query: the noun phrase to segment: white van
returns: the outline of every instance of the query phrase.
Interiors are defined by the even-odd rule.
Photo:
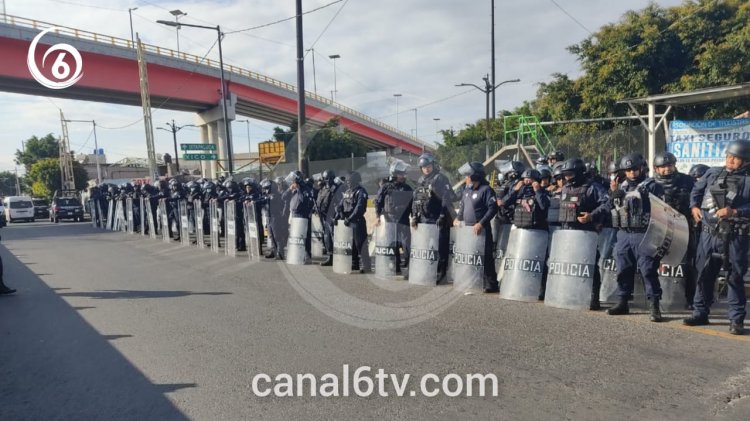
[[[8,196],[2,201],[5,209],[6,222],[11,223],[20,220],[32,222],[35,220],[34,215],[34,206],[31,198],[27,196]]]

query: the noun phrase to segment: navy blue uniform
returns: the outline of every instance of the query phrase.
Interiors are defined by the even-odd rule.
[[[316,200],[316,208],[323,227],[323,239],[327,254],[332,256],[333,250],[333,233],[335,225],[335,212],[336,208],[341,202],[345,188],[337,183],[333,182],[323,186],[318,193]]]
[[[748,267],[748,230],[746,222],[741,224],[715,217],[716,210],[727,207],[737,210],[734,218],[750,219],[750,175],[746,167],[730,174],[723,168],[714,167],[709,169],[695,184],[690,196],[690,206],[702,209],[702,229],[696,255],[696,267],[698,274],[694,299],[694,315],[699,317],[708,316],[714,300],[714,288],[717,276],[723,261],[717,255],[723,255],[727,248],[725,242],[729,240],[727,257],[731,266],[727,278],[728,291],[727,296],[729,307],[728,316],[731,321],[743,322],[746,316],[746,297],[743,280]],[[725,203],[718,203],[717,198]]]
[[[412,213],[415,223],[437,224],[439,229],[438,246],[438,273],[442,276],[446,272],[449,253],[450,233],[450,227],[452,223],[453,203],[458,199],[451,188],[449,180],[445,175],[433,170],[430,174],[421,176],[414,192],[412,204]]]
[[[613,194],[613,200],[610,210],[613,217],[613,227],[618,228],[617,239],[614,249],[614,256],[617,268],[618,295],[622,301],[632,300],[636,268],[643,278],[646,295],[651,300],[661,300],[662,292],[658,275],[660,259],[644,253],[640,247],[650,220],[650,207],[649,192],[662,199],[664,195],[664,188],[651,178],[644,178],[636,181],[625,180]],[[630,192],[638,192],[634,195],[625,196]]]
[[[283,213],[289,214],[294,218],[303,218],[308,220],[305,244],[305,248],[307,257],[311,258],[311,229],[312,227],[310,219],[312,213],[314,201],[312,188],[311,188],[305,183],[300,183],[297,189],[290,188],[289,200],[288,203],[289,209]]]
[[[493,256],[494,241],[492,236],[491,221],[495,216],[498,210],[496,200],[495,192],[486,181],[482,180],[476,189],[473,185],[466,185],[463,191],[463,196],[459,206],[457,217],[458,221],[463,221],[466,226],[472,226],[478,223],[482,225],[485,236],[484,259],[488,263],[484,265],[484,284],[485,289],[498,290],[498,282],[494,264],[490,263],[494,261]]]
[[[369,252],[367,244],[367,237],[366,222],[364,216],[366,210],[368,197],[367,191],[363,187],[358,185],[345,191],[343,198],[336,211],[336,219],[344,220],[345,223],[352,227],[353,233],[352,263],[355,268],[359,268],[370,271],[371,267]]]
[[[410,217],[412,210],[413,190],[407,183],[389,182],[385,182],[380,188],[374,201],[376,215],[379,220],[382,215],[386,222],[392,222],[397,224],[396,241],[399,243],[396,245],[397,255],[397,261],[400,267],[401,265],[408,266],[411,235],[409,225]],[[398,252],[400,244],[404,251],[403,256]]]

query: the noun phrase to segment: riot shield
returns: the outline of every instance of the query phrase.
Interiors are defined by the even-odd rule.
[[[381,215],[379,224],[375,230],[374,248],[375,264],[375,275],[378,277],[390,277],[395,276],[398,269],[398,242],[397,223],[393,222],[386,222],[385,217]]]
[[[194,211],[194,216],[195,220],[194,222],[196,237],[196,246],[200,249],[204,249],[206,245],[205,243],[204,230],[204,209],[202,205],[202,200],[197,199],[193,201]]]
[[[536,302],[541,292],[542,280],[544,273],[549,237],[548,230],[528,229],[515,228],[510,232],[507,250],[503,259],[503,274],[500,279],[500,295],[502,299],[530,302]]]
[[[111,230],[112,230],[114,224],[115,214],[114,210],[115,206],[115,204],[114,200],[110,199],[108,199],[108,207],[107,218],[106,229]]]
[[[116,202],[115,219],[114,224],[112,230],[115,231],[125,231],[126,227],[125,215],[123,207],[123,201],[118,199]]]
[[[89,211],[91,218],[92,227],[96,228],[98,225],[98,220],[97,222],[98,216],[96,206],[96,204],[94,200],[90,200],[88,201]]]
[[[169,243],[171,241],[170,234],[171,228],[169,225],[169,216],[167,212],[167,206],[166,199],[160,199],[159,202],[159,208],[158,206],[160,220],[161,232],[163,242]]]
[[[680,265],[687,250],[689,239],[689,226],[684,216],[653,194],[649,194],[650,204],[650,218],[648,227],[645,235],[638,248],[648,255],[654,256],[664,264],[675,266]]]
[[[232,257],[236,257],[236,221],[235,217],[236,209],[234,200],[225,200],[224,204],[225,234],[225,254]]]
[[[448,257],[446,270],[445,283],[453,283],[455,278],[454,273],[454,266],[453,261],[455,253],[455,247],[457,235],[456,227],[450,227],[449,232],[449,238]]]
[[[688,303],[685,295],[686,289],[686,284],[688,280],[690,265],[687,258],[683,258],[679,265],[671,266],[666,264],[662,264],[659,269],[659,279],[662,290],[662,297],[660,303],[661,309],[667,312],[672,312],[686,309]]]
[[[483,289],[484,283],[484,265],[493,263],[485,261],[484,251],[485,247],[485,234],[484,230],[478,235],[474,234],[472,226],[461,226],[456,229],[456,238],[455,249],[453,258],[454,284],[454,289],[458,291],[479,290]]]
[[[504,270],[503,259],[509,246],[511,232],[515,230],[515,226],[511,224],[498,224],[498,228],[496,236],[492,238],[495,240],[494,253],[495,261],[492,263],[495,264],[498,282],[502,279],[503,272]]]
[[[332,268],[334,273],[343,274],[348,274],[352,273],[353,228],[344,225],[343,221],[339,220],[334,230],[333,247],[333,264]]]
[[[596,268],[596,252],[598,240],[597,232],[577,230],[561,229],[553,233],[550,254],[548,261],[548,273],[545,297],[545,305],[553,307],[569,309],[588,309],[591,298],[594,272]]]
[[[325,257],[326,253],[323,238],[324,233],[323,229],[323,225],[320,216],[317,214],[313,214],[311,218],[312,225],[311,230],[312,237],[311,242],[311,253],[313,258],[320,258]]]
[[[178,214],[180,218],[180,242],[182,246],[189,246],[190,244],[189,220],[188,215],[187,202],[184,198],[176,202],[175,204],[178,208]]]
[[[274,249],[273,239],[271,237],[269,229],[270,225],[270,219],[268,210],[265,205],[261,210],[261,215],[262,227],[260,227],[263,233],[263,237],[265,240],[267,249],[270,250]]]
[[[146,236],[147,234],[148,223],[147,218],[147,211],[146,209],[149,205],[148,201],[145,197],[141,196],[138,201],[140,218],[140,228],[139,226],[141,236]]]
[[[133,234],[135,231],[134,220],[133,197],[127,197],[125,201],[126,213],[126,229],[128,233]]]
[[[304,265],[306,261],[306,256],[305,243],[307,238],[308,218],[291,217],[291,219],[289,235],[287,248],[286,261],[287,264],[296,265]]]
[[[157,232],[158,220],[154,216],[150,198],[145,198],[145,201],[147,220],[149,231],[149,238],[153,239],[157,239]],[[158,218],[158,211],[157,216]]]
[[[219,253],[220,243],[220,224],[218,200],[216,199],[209,199],[209,212],[210,226],[209,224],[211,250],[216,253]]]
[[[409,283],[417,285],[435,286],[437,281],[437,268],[439,260],[439,230],[436,224],[419,223],[416,229],[412,229],[412,241],[410,253],[409,274]]]
[[[244,202],[244,211],[245,225],[247,248],[250,261],[260,261],[262,253],[262,247],[260,235],[260,228],[256,218],[256,204],[253,202]]]
[[[102,212],[100,200],[99,202],[97,199],[96,203],[97,221],[97,226],[100,228],[104,228],[106,223]]]
[[[600,302],[605,303],[615,303],[620,300],[618,296],[617,273],[616,266],[613,253],[617,235],[617,229],[611,228],[604,228],[598,237],[599,267],[601,283],[600,296]]]

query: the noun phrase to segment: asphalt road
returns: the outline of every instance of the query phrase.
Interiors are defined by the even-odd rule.
[[[581,312],[548,308],[543,305],[504,301],[495,296],[454,294],[450,287],[412,287],[402,281],[381,281],[362,275],[341,276],[315,266],[290,267],[274,262],[256,263],[124,234],[99,231],[84,223],[38,223],[13,225],[1,231],[0,253],[5,265],[5,282],[19,290],[16,295],[0,297],[0,420],[160,420],[183,419],[213,420],[284,419],[620,419],[657,420],[750,419],[750,336],[730,337],[720,316],[710,328],[682,328],[677,314],[667,323],[650,324],[645,313],[615,318],[599,312]],[[499,379],[498,397],[394,396],[395,388],[388,386],[391,396],[350,397],[260,397],[253,394],[252,379],[256,374],[341,373],[346,363],[354,370],[362,365],[401,375],[492,373]],[[411,380],[407,390],[419,390],[419,380]]]

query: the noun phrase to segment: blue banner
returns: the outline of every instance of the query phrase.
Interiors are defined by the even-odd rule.
[[[736,140],[750,140],[750,118],[743,118],[739,119],[688,121],[677,120],[670,122],[669,137],[667,141],[667,151],[672,152],[678,159],[677,168],[682,172],[686,172],[694,165],[699,163],[711,166],[723,166],[725,161],[725,151],[728,144]]]

